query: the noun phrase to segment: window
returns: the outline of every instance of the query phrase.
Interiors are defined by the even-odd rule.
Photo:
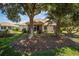
[[[44,30],[47,30],[47,26],[44,26]]]
[[[1,29],[6,29],[6,27],[5,26],[1,26]]]
[[[11,29],[10,25],[8,28],[9,29]]]
[[[35,27],[37,26],[34,26],[34,30],[35,32],[37,28]]]
[[[2,29],[3,29],[2,25],[1,28]]]
[[[5,25],[3,28],[4,29],[6,29]]]

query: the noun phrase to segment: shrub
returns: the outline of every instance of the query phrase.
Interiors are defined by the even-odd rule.
[[[15,28],[15,29],[12,30],[14,31],[19,31],[19,28]]]
[[[47,30],[44,30],[45,33],[47,33]]]
[[[40,30],[36,32],[39,34],[41,34],[43,32]]]
[[[23,30],[22,28],[22,32],[25,33],[29,33],[29,31],[24,28]]]

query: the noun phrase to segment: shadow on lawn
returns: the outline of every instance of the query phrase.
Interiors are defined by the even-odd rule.
[[[18,41],[14,42],[10,45],[12,45],[12,47],[16,48],[17,51],[20,51],[24,53],[25,51],[25,53],[28,52],[26,53],[30,52],[28,53],[34,52],[47,50],[59,48],[71,46],[69,47],[77,47],[75,46],[79,47],[79,43],[77,43],[67,38],[54,36],[45,34],[42,35],[36,36],[31,39],[32,40],[27,39],[27,37],[24,39],[22,39]]]
[[[6,38],[11,37],[15,34],[7,33],[9,34],[1,34],[0,32],[0,38]]]
[[[74,33],[70,34],[66,34],[66,36],[74,38],[79,38],[79,35],[78,35]]]

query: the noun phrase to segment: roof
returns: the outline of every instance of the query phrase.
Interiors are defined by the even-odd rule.
[[[26,26],[26,24],[25,23],[21,23],[18,25],[22,26]]]
[[[49,23],[48,24],[49,19],[35,19],[33,21],[35,26],[36,25],[45,25],[45,26],[49,24]],[[57,24],[53,21],[54,22],[50,23],[51,25],[55,25]],[[28,24],[30,24],[30,22],[25,23]]]
[[[0,26],[16,26],[12,23],[8,22],[2,22],[1,21]]]
[[[34,20],[33,23],[35,25],[40,25],[44,24],[42,21],[38,20]],[[29,22],[25,23],[29,25],[31,23]]]

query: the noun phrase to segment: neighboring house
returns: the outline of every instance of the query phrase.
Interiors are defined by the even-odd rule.
[[[5,22],[1,22],[0,25],[0,31],[3,31],[7,29],[10,30],[18,28],[21,32],[23,30],[21,29],[26,29],[27,30],[28,29],[26,24],[24,23],[15,23]]]
[[[16,26],[12,23],[6,22],[1,22],[0,25],[0,31],[3,31],[7,29],[11,30]]]

